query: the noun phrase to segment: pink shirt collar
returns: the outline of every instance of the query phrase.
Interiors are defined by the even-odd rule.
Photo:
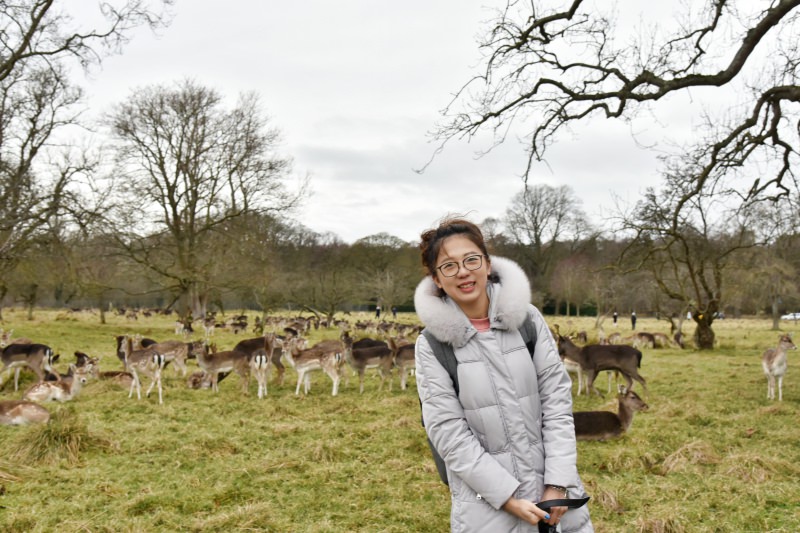
[[[468,319],[473,326],[478,332],[486,332],[490,330],[490,321],[488,317],[484,318],[476,319]]]

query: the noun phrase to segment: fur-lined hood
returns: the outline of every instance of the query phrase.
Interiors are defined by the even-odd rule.
[[[487,290],[490,301],[489,314],[492,329],[518,329],[527,316],[530,305],[530,284],[523,270],[514,262],[505,258],[493,256],[491,260],[492,273],[499,279],[499,283],[488,283]],[[448,296],[440,297],[439,290],[431,276],[427,276],[419,284],[416,290],[414,299],[416,312],[425,326],[439,340],[457,347],[463,347],[476,332],[466,316],[457,305]]]

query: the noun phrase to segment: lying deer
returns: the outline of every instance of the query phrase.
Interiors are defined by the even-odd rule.
[[[44,381],[45,372],[53,372],[52,366],[54,359],[53,351],[50,347],[42,344],[30,343],[23,344],[13,343],[2,349],[0,356],[3,366],[0,370],[0,377],[6,370],[15,369],[14,390],[18,391],[18,383],[19,369],[26,366],[32,370],[36,375],[39,382]],[[0,388],[4,382],[0,380]]]
[[[640,376],[637,370],[640,366],[642,354],[639,350],[627,345],[590,345],[579,347],[566,337],[559,335],[558,340],[559,355],[577,362],[586,374],[587,394],[590,389],[600,396],[603,396],[594,386],[594,382],[600,371],[616,370],[622,373],[627,382],[627,389],[631,388],[633,378],[646,388],[646,383],[644,378]]]
[[[770,348],[765,351],[762,356],[762,367],[768,381],[767,400],[775,400],[775,385],[777,379],[778,389],[778,400],[782,402],[782,381],[788,367],[787,354],[788,350],[794,350],[796,347],[789,334],[784,334],[779,337],[779,342],[777,348]]]
[[[24,400],[5,400],[0,402],[0,424],[5,425],[23,425],[31,423],[47,423],[50,418],[50,414],[47,409],[36,403]]]
[[[580,440],[604,440],[620,436],[630,428],[635,411],[646,411],[649,407],[636,393],[623,386],[619,386],[618,401],[618,414],[607,411],[574,412],[573,415],[576,438]]]
[[[65,402],[71,400],[76,397],[84,385],[93,374],[93,368],[90,366],[78,367],[72,363],[69,368],[69,373],[58,381],[44,381],[34,384],[24,393],[23,397],[25,400],[38,402],[51,401]]]

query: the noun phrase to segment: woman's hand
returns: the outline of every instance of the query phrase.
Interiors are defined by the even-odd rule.
[[[541,520],[546,519],[552,516],[538,507],[532,502],[528,500],[517,499],[512,496],[502,507],[503,510],[535,526]]]
[[[549,524],[554,525],[558,524],[562,516],[569,509],[565,506],[561,506],[559,507],[554,507],[550,509],[549,518],[544,520]],[[567,496],[563,492],[555,488],[549,487],[545,487],[541,500],[542,501],[561,499],[565,498]]]

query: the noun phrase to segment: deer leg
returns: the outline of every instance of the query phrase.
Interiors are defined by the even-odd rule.
[[[16,367],[14,370],[14,388],[15,392],[18,391],[18,385],[19,377],[21,369],[20,367]]]
[[[360,393],[361,394],[363,394],[364,386],[364,372],[359,372]]]
[[[590,390],[596,393],[598,396],[603,397],[602,393],[594,387],[594,382],[597,376],[597,370],[590,370],[586,373],[588,374],[586,378],[587,380],[587,396]]]
[[[303,381],[304,375],[304,371],[300,370],[299,372],[298,370],[298,378],[297,385],[295,393],[295,395],[299,395],[300,386]]]
[[[157,371],[157,380],[159,399],[159,404],[163,404],[162,379],[161,381],[161,369],[160,369],[158,370]]]
[[[782,401],[782,384],[783,376],[778,376],[777,380],[778,386],[778,397],[779,401]]]
[[[634,379],[641,384],[643,389],[646,391],[647,390],[646,383],[645,379],[638,374],[638,372],[637,372],[632,375],[633,379]]]
[[[150,398],[149,397],[152,391],[156,384],[156,374],[154,373],[149,376],[151,378],[151,382],[146,392],[146,397]],[[160,383],[160,378],[159,381]]]

